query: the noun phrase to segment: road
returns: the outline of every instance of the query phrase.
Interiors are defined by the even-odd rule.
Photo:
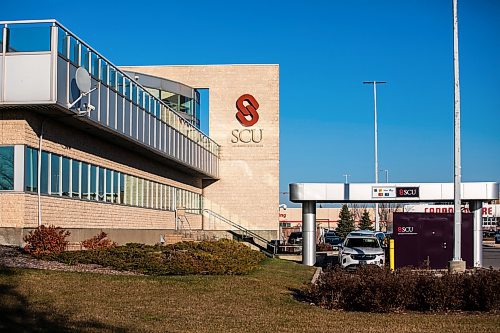
[[[491,266],[492,267],[496,269],[500,269],[500,247],[490,247],[484,246],[483,249],[483,267],[487,268]]]

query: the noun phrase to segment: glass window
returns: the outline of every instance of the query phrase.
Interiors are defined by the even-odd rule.
[[[108,169],[106,169],[105,174],[106,174],[105,187],[106,196],[105,201],[108,202],[113,202],[113,199],[112,201],[114,191],[113,190],[113,180],[112,171]]]
[[[51,154],[51,169],[50,174],[51,184],[50,193],[56,195],[60,195],[60,184],[61,180],[60,173],[60,156],[59,156],[55,154]]]
[[[89,177],[90,185],[90,199],[93,200],[98,200],[97,197],[97,167],[93,165],[91,165],[90,168],[90,179]]]
[[[91,54],[87,47],[83,45],[81,45],[81,54],[80,65],[85,68],[89,73],[90,71],[90,64],[91,58],[90,60]]]
[[[131,83],[132,89],[132,101],[137,104],[137,86],[135,84]]]
[[[90,199],[90,191],[89,187],[90,185],[89,178],[90,180],[89,173],[89,164],[82,162],[81,165],[81,197],[84,199]]]
[[[42,151],[41,162],[41,178],[40,183],[41,181],[41,190],[40,188],[41,193],[48,193],[48,189],[49,169],[48,164],[49,166],[49,153]]]
[[[138,104],[140,107],[144,107],[144,103],[143,105],[144,99],[144,93],[143,89],[139,87],[138,90]]]
[[[20,25],[15,27],[9,28],[8,32],[7,47],[7,52],[33,52],[50,51],[51,47],[51,27],[45,26],[36,27],[24,25]]]
[[[101,167],[98,167],[99,172],[98,179],[98,200],[100,201],[104,201],[105,199],[104,195],[105,193],[105,187],[104,189],[105,181],[105,169]]]
[[[157,208],[157,197],[156,192],[157,188],[157,184],[153,182],[151,182],[150,185],[150,193],[151,197],[150,202],[150,207],[153,208]]]
[[[74,160],[72,160],[72,197],[80,197],[80,166],[81,162]]]
[[[27,147],[25,157],[25,186],[26,186],[25,190],[32,192],[37,192],[38,168],[37,170],[38,162],[38,150],[32,149],[34,148]],[[1,183],[0,186],[1,188]]]
[[[0,147],[0,190],[14,190],[14,146],[7,146],[9,147],[3,146],[5,147]]]
[[[120,173],[115,171],[112,172],[113,176],[112,187],[112,197],[111,202],[115,203],[119,203],[118,199],[119,193],[119,177]]]
[[[63,157],[62,160],[62,195],[65,196],[70,196],[70,175],[71,177],[70,168],[70,159],[66,157]]]
[[[119,182],[120,188],[119,203],[125,203],[125,201],[124,201],[126,196],[125,189],[125,175],[121,173],[119,173]]]
[[[124,93],[126,98],[132,99],[131,92],[131,81],[127,78],[125,78],[124,81]]]

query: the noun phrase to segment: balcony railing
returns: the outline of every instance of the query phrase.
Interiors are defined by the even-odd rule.
[[[89,113],[87,120],[148,148],[163,156],[184,166],[194,169],[211,178],[218,178],[219,145],[182,117],[162,101],[148,92],[145,87],[114,65],[107,59],[55,20],[38,20],[36,21],[4,21],[0,23],[3,27],[0,37],[0,105],[25,104],[57,104],[67,109],[81,94],[75,83],[75,75],[77,67],[83,67],[89,72],[94,90],[75,105],[76,108],[86,103],[94,106],[95,110]]]

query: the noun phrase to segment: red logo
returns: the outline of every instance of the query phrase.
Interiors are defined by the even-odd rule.
[[[238,111],[236,114],[236,117],[243,126],[248,127],[255,125],[259,119],[259,115],[256,110],[259,108],[259,104],[253,96],[249,94],[245,94],[240,96],[236,102],[236,107]],[[246,105],[243,103],[246,102]]]

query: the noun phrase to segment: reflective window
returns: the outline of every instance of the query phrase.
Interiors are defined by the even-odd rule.
[[[61,174],[62,180],[62,195],[65,196],[70,196],[70,175],[71,177],[70,168],[70,159],[66,157],[62,157],[62,176]]]
[[[124,76],[119,71],[117,74],[117,89],[120,94],[124,94]]]
[[[51,169],[50,173],[51,189],[50,188],[51,194],[59,194],[60,192],[60,183],[61,179],[60,170],[60,158],[59,156],[55,154],[51,154]]]
[[[41,181],[40,189],[41,193],[48,193],[48,189],[49,169],[49,153],[42,151],[41,162],[41,177],[40,181]]]
[[[132,99],[131,92],[131,82],[128,78],[124,78],[124,93],[127,98]]]
[[[8,29],[7,48],[7,52],[33,52],[50,51],[51,45],[51,27],[37,27],[22,25],[16,26]]]
[[[0,190],[14,190],[14,146],[4,146],[0,148]]]
[[[76,65],[78,65],[79,61],[79,43],[74,38],[70,36],[69,38],[70,48],[69,52],[70,50],[69,60]]]
[[[124,201],[125,195],[126,197],[125,189],[125,185],[124,174],[121,173],[119,174],[120,188],[119,203],[125,203]]]
[[[81,197],[84,199],[90,199],[90,195],[89,186],[90,186],[89,179],[89,164],[82,162],[81,165]]]
[[[132,101],[137,104],[137,86],[135,84],[131,83],[132,89]]]
[[[91,54],[90,52],[86,46],[82,45],[81,46],[81,53],[80,66],[84,67],[89,73],[90,71]]]
[[[72,197],[80,197],[80,166],[81,162],[74,160],[72,160]]]
[[[25,190],[32,192],[37,192],[38,170],[37,168],[38,164],[38,151],[27,146],[25,157]],[[1,183],[0,186],[1,188]]]
[[[100,201],[104,201],[104,193],[105,187],[104,189],[105,181],[105,169],[101,167],[99,167],[98,180],[98,200]]]
[[[93,200],[97,200],[97,167],[93,165],[91,165],[90,170],[90,179],[89,177],[90,185],[90,199]]]
[[[112,199],[113,195],[112,184],[113,180],[112,175],[112,171],[108,169],[106,169],[105,172],[106,176],[105,183],[105,194],[106,192],[105,201],[108,202],[113,202]]]
[[[115,171],[113,173],[113,183],[112,181],[113,188],[112,202],[115,203],[119,203],[119,199],[120,187],[119,189],[120,182],[119,184],[120,173]]]
[[[109,84],[111,88],[116,89],[116,69],[110,66],[109,71]]]

